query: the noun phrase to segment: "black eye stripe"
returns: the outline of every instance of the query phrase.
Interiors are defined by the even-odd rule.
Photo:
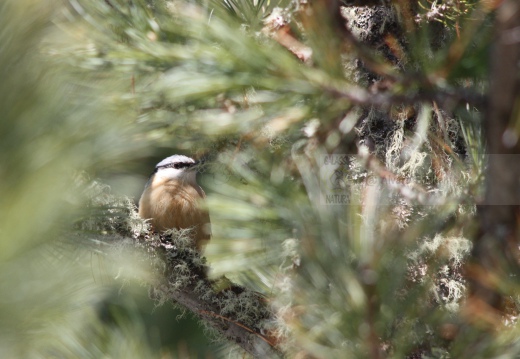
[[[160,166],[157,166],[156,169],[165,168],[173,168],[178,169],[190,167],[196,164],[197,163],[185,162],[179,162],[175,163],[172,163]]]

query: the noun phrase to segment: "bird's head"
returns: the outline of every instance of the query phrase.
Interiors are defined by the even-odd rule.
[[[176,180],[188,181],[192,182],[196,182],[196,174],[198,166],[201,163],[189,157],[182,155],[174,155],[164,159],[156,165],[155,170],[155,175],[165,178]]]

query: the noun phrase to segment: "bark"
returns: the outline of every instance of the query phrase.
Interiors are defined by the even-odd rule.
[[[489,162],[486,175],[487,179],[485,201],[477,210],[480,221],[480,232],[475,242],[471,264],[467,267],[471,286],[468,304],[469,314],[474,318],[481,319],[489,325],[497,325],[506,307],[507,298],[502,288],[513,273],[518,272],[518,258],[520,203],[520,144],[518,140],[518,128],[515,128],[515,121],[518,125],[518,105],[520,85],[519,76],[520,50],[520,3],[514,0],[503,2],[496,15],[496,36],[492,53],[488,107],[485,117],[484,126]]]

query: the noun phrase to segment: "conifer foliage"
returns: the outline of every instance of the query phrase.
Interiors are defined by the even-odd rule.
[[[0,170],[0,264],[0,357],[118,358],[189,357],[210,353],[211,357],[308,358],[511,358],[520,356],[518,313],[520,304],[519,262],[520,220],[520,6],[515,0],[403,1],[268,0],[6,0],[0,4],[0,103],[4,111],[0,134],[2,166]],[[207,194],[213,236],[203,255],[192,248],[188,230],[155,233],[136,213],[136,200],[143,177],[161,159],[178,152],[204,161],[198,177]],[[133,284],[146,289],[155,305],[172,304],[202,324],[205,336],[218,344],[201,350],[197,333],[190,342],[156,343],[166,329],[150,330],[124,288]]]

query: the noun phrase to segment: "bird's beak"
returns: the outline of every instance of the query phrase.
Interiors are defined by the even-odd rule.
[[[196,161],[193,165],[189,167],[190,171],[195,171],[199,169],[203,163],[202,161]]]

